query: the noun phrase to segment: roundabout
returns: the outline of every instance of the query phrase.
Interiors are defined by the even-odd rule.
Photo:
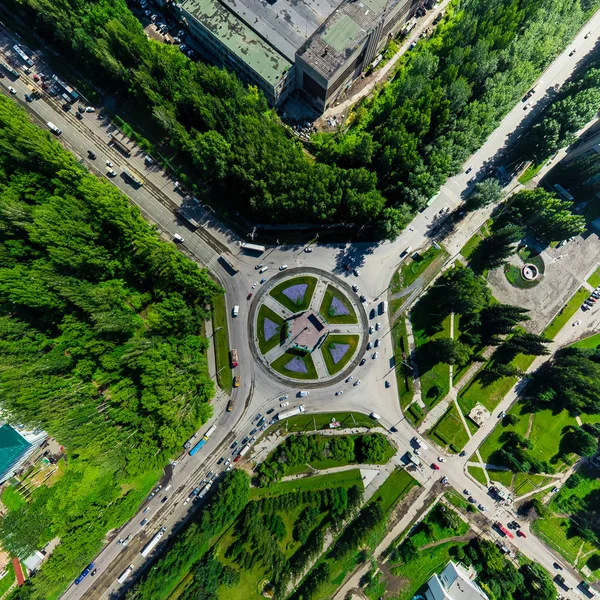
[[[280,274],[270,280],[256,296],[250,310],[249,324],[253,355],[262,369],[279,381],[313,387],[334,383],[342,379],[356,366],[366,347],[368,332],[366,316],[355,292],[346,284],[325,271],[318,269],[293,269]]]

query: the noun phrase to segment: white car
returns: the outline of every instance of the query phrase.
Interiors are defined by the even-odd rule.
[[[286,270],[288,267],[288,265],[286,264],[279,266],[279,270],[282,271]]]
[[[353,380],[353,376],[351,375],[345,380],[346,382],[347,383]]]
[[[444,463],[445,463],[447,459],[441,456],[439,456],[438,459],[439,462]]]
[[[253,289],[255,289],[257,287],[258,283],[258,281],[257,281],[253,283],[252,288]]]
[[[372,359],[374,360],[378,358],[379,354],[380,353],[376,352],[372,355]]]
[[[354,270],[354,275],[358,277],[359,275],[360,277],[360,270],[356,268]]]
[[[289,402],[285,401],[287,402],[284,402],[280,403],[280,407],[283,408],[288,406],[289,404]]]
[[[381,328],[381,323],[377,322],[375,327],[376,331],[379,331]]]
[[[109,167],[113,167],[113,163],[109,160],[106,160],[106,165]]]
[[[573,325],[573,326],[577,326],[581,324],[581,320],[578,320],[574,322]]]
[[[85,109],[85,112],[89,113],[93,113],[97,111],[96,110],[95,108],[91,106],[87,106]]]
[[[112,169],[108,168],[106,172],[108,177],[116,177],[117,173]]]
[[[373,326],[370,326],[369,329],[369,334],[373,334],[374,332],[375,331]]]
[[[352,385],[356,386],[360,385],[361,381],[360,379],[358,380]]]
[[[344,391],[342,390],[340,390],[335,393],[336,396],[343,395]]]
[[[358,292],[359,291],[359,287],[358,285],[354,285],[353,284],[352,289],[354,292]]]
[[[380,340],[378,339],[376,339],[374,343],[374,347],[378,348],[380,344]]]
[[[304,252],[309,253],[313,252],[313,248],[311,247],[306,247],[304,250]]]
[[[8,86],[8,89],[11,94],[15,94],[17,93],[15,89],[11,86]]]
[[[184,239],[180,234],[176,233],[173,236],[173,240],[178,243],[182,243],[185,241]]]

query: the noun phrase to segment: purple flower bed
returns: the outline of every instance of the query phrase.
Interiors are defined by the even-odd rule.
[[[350,314],[348,309],[335,295],[332,299],[329,310],[330,316],[346,316]]]
[[[265,317],[263,325],[263,329],[264,337],[265,341],[268,341],[278,333],[278,325],[269,319]]]
[[[289,371],[300,373],[308,373],[308,369],[304,361],[301,357],[296,356],[285,365],[285,369]]]
[[[306,284],[297,284],[289,287],[285,289],[282,293],[290,300],[295,304],[299,304],[304,298],[308,285]]]
[[[329,345],[328,349],[330,353],[333,360],[334,364],[338,364],[346,354],[350,346],[349,344],[332,343],[334,344]]]

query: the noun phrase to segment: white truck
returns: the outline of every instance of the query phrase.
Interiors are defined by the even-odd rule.
[[[166,531],[166,527],[162,527],[157,533],[143,548],[140,553],[143,557],[147,557],[154,549]]]
[[[124,583],[126,579],[130,576],[134,568],[134,564],[130,564],[128,568],[124,571],[121,574],[118,578],[118,582],[121,584]]]
[[[415,436],[412,440],[413,444],[418,448],[422,449],[423,450],[428,450],[428,446],[423,442],[420,440]]]
[[[305,407],[304,405],[300,405],[296,407],[285,411],[282,411],[278,414],[277,419],[280,420],[294,416],[298,415],[305,411]]]
[[[198,498],[202,499],[203,498],[204,498],[210,489],[212,485],[212,483],[210,482],[206,484],[206,485],[198,495]]]
[[[58,136],[62,134],[62,130],[60,129],[55,125],[51,122],[47,122],[47,125],[50,130],[51,131],[56,135]]]

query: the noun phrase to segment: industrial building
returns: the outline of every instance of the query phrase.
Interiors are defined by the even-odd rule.
[[[180,0],[175,6],[181,13],[181,18],[199,45],[201,51],[208,60],[231,69],[243,80],[260,88],[271,105],[279,107],[295,90],[321,112],[330,106],[344,89],[369,66],[386,44],[413,17],[420,0]]]

